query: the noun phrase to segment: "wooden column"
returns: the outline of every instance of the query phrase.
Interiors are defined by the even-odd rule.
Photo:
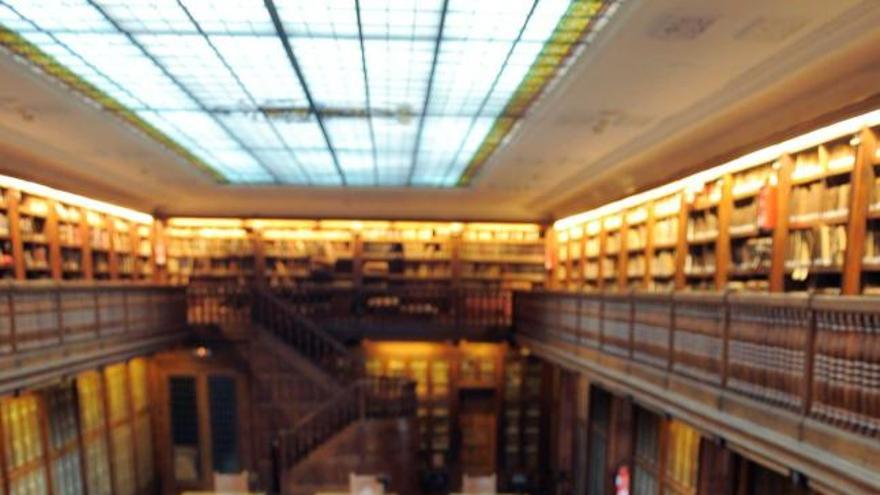
[[[626,290],[628,283],[628,248],[627,244],[628,226],[627,215],[625,211],[620,212],[621,222],[618,233],[619,237],[619,250],[617,263],[617,290]]]
[[[450,244],[450,259],[451,281],[451,286],[453,290],[458,289],[461,284],[461,257],[460,253],[461,249],[462,234],[460,230],[459,232],[453,232],[450,236],[449,242]],[[549,287],[552,282],[551,279],[547,285]]]
[[[655,253],[653,236],[656,223],[654,212],[655,201],[649,201],[645,206],[646,211],[645,232],[645,245],[644,250],[645,264],[645,271],[642,283],[643,289],[649,289],[653,288],[653,261]]]
[[[109,278],[112,280],[116,280],[120,277],[119,270],[119,258],[116,247],[116,237],[115,232],[116,230],[115,219],[109,215],[106,215],[104,220],[109,239],[108,254],[108,264]]]
[[[163,220],[156,218],[152,226],[150,233],[151,252],[150,261],[153,267],[153,281],[157,283],[164,283],[168,281],[167,266],[167,246],[164,235]]]
[[[80,234],[82,241],[82,275],[85,280],[93,280],[94,276],[94,268],[92,250],[92,245],[90,235],[90,226],[88,222],[87,213],[86,209],[80,209],[80,216],[81,220],[79,226],[80,230]]]
[[[599,219],[600,224],[599,239],[599,249],[597,261],[598,265],[598,271],[597,288],[600,290],[604,290],[605,286],[604,269],[605,262],[606,242],[607,235],[604,224],[604,219]]]
[[[573,276],[572,271],[574,264],[572,256],[572,249],[573,243],[571,238],[570,233],[567,233],[566,242],[566,263],[565,267],[566,271],[566,276],[564,289],[570,289],[572,283],[574,279]]]
[[[778,182],[777,191],[777,216],[776,223],[773,233],[773,239],[769,287],[769,292],[783,292],[785,287],[785,278],[786,274],[785,265],[789,235],[789,201],[792,184],[791,177],[794,166],[794,160],[791,155],[785,154],[779,160],[779,167],[777,171]]]
[[[612,396],[608,437],[608,453],[606,463],[606,490],[612,489],[606,493],[614,493],[613,488],[614,478],[618,467],[624,464],[631,465],[633,453],[634,427],[635,429],[633,405],[629,399],[615,395]]]
[[[12,254],[13,258],[15,279],[20,280],[24,280],[26,276],[23,244],[21,234],[19,207],[20,192],[9,188],[6,192],[7,205],[8,209],[10,239],[12,246]]]
[[[577,282],[577,287],[578,292],[582,292],[586,284],[585,269],[587,261],[586,254],[586,240],[587,236],[586,229],[586,223],[581,228],[582,232],[579,241],[579,269],[576,280]]]
[[[48,261],[50,269],[51,279],[60,281],[63,277],[62,268],[62,257],[59,233],[59,221],[57,209],[57,201],[48,198],[47,203],[48,207],[45,231],[47,241],[48,253]]]
[[[728,279],[728,273],[731,260],[731,249],[730,230],[731,216],[733,205],[732,185],[733,181],[732,175],[728,173],[722,179],[722,185],[721,196],[718,206],[718,235],[716,239],[715,252],[716,262],[714,283],[717,290],[722,290],[726,287]]]
[[[674,278],[674,286],[677,291],[686,288],[686,276],[684,272],[685,263],[688,253],[687,227],[690,204],[687,200],[686,193],[681,193],[681,202],[678,215],[677,240],[675,255]]]
[[[354,233],[352,261],[353,269],[353,284],[355,289],[358,290],[362,288],[363,284],[363,239],[360,231]]]
[[[590,384],[586,376],[578,375],[576,383],[575,404],[575,415],[574,446],[575,452],[573,462],[574,477],[573,475],[574,493],[579,494],[586,493],[587,486],[588,460],[589,446],[588,441]]]
[[[856,152],[856,157],[851,179],[851,195],[848,218],[846,251],[843,269],[842,290],[842,295],[853,295],[861,293],[861,273],[865,247],[867,228],[867,219],[875,180],[873,167],[876,144],[876,138],[870,129],[863,129],[859,135],[859,142]]]
[[[257,285],[266,285],[267,278],[266,274],[267,270],[265,252],[265,245],[263,241],[261,231],[254,229],[249,230],[249,235],[251,242],[254,255],[254,280]]]
[[[142,278],[143,267],[139,252],[140,242],[139,225],[132,222],[130,225],[129,235],[130,251],[129,255],[132,257],[132,272],[131,276],[132,280],[138,280]]]
[[[697,495],[733,495],[736,479],[735,455],[722,444],[707,438],[701,438],[700,443]]]

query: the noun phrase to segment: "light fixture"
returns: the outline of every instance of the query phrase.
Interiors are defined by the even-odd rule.
[[[73,206],[77,206],[118,217],[138,223],[149,224],[153,223],[153,217],[145,213],[63,191],[33,182],[2,175],[0,175],[0,187],[15,189],[26,193],[51,199]]]

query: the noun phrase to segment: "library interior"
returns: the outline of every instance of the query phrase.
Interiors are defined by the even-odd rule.
[[[0,495],[264,494],[269,495],[392,494],[629,495],[877,495],[880,487],[880,1],[864,0],[0,0]]]

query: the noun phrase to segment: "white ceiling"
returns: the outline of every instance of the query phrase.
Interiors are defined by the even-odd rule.
[[[612,22],[552,92],[536,105],[507,145],[492,158],[472,187],[454,190],[412,189],[312,189],[292,187],[218,186],[170,152],[5,55],[0,55],[0,171],[146,211],[178,215],[545,220],[610,201],[782,137],[806,122],[818,122],[844,107],[867,108],[880,87],[880,6],[876,0],[677,0],[627,0]]]

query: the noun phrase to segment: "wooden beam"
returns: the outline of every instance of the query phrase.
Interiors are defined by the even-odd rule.
[[[715,289],[720,290],[725,289],[728,279],[728,273],[731,260],[731,244],[730,233],[731,215],[733,207],[732,185],[733,181],[732,175],[728,173],[723,176],[722,183],[721,197],[717,207],[718,223],[718,235],[716,239],[715,250],[715,276],[714,281]]]
[[[685,193],[680,193],[680,206],[678,214],[677,239],[675,254],[674,281],[674,289],[679,290],[686,288],[685,264],[689,251],[687,236],[687,229],[690,206]]]
[[[792,184],[791,178],[794,167],[794,160],[790,154],[785,154],[778,161],[779,167],[777,171],[777,216],[773,232],[771,266],[769,280],[769,292],[783,292],[785,288],[785,280],[786,272],[785,265],[788,247],[789,233],[789,206]]]
[[[867,230],[867,219],[874,186],[874,157],[877,144],[876,135],[869,129],[863,129],[859,134],[854,167],[851,177],[851,194],[847,227],[847,242],[843,269],[842,290],[842,295],[853,295],[861,293],[862,266],[865,249]]]
[[[12,246],[12,252],[14,267],[14,275],[17,280],[24,280],[26,277],[23,243],[21,233],[19,208],[20,192],[9,188],[6,192],[7,207],[8,209],[10,239]]]
[[[647,218],[644,225],[645,231],[644,246],[644,268],[645,272],[642,281],[642,288],[649,290],[653,288],[653,260],[655,255],[654,240],[654,230],[656,225],[655,212],[654,214],[655,201],[651,200],[645,206]]]

